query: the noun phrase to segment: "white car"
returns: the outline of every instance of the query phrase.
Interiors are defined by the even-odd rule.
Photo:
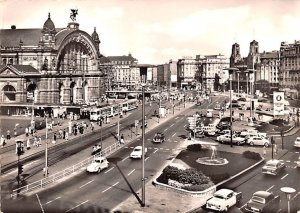
[[[252,137],[247,138],[247,144],[251,145],[252,146],[256,145],[263,146],[267,147],[271,145],[270,139],[269,141],[267,138],[256,136],[254,136]]]
[[[142,146],[136,146],[133,150],[130,155],[130,158],[137,158],[141,159],[142,157]],[[145,148],[145,155],[147,151],[147,148]]]
[[[98,172],[98,173],[102,171],[104,169],[108,168],[109,164],[109,163],[105,157],[95,157],[91,164],[88,165],[86,171],[88,172],[95,173],[93,172]]]
[[[219,141],[221,143],[231,143],[231,135],[229,134],[225,134],[227,135],[221,135],[217,137],[217,141]],[[232,143],[238,145],[243,145],[245,142],[245,138],[234,135],[232,135]]]
[[[299,147],[300,149],[300,137],[297,137],[294,143],[295,148],[296,147]]]

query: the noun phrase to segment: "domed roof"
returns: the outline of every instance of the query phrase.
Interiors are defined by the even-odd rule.
[[[92,36],[92,39],[97,42],[100,42],[98,33],[96,31],[96,27],[94,27],[94,31],[91,36]]]
[[[48,15],[48,18],[45,22],[43,26],[43,28],[42,32],[45,33],[53,33],[57,32],[55,30],[55,26],[53,22],[50,17],[50,12]]]

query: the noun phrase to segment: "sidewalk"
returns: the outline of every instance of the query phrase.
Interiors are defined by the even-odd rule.
[[[75,155],[69,157],[62,161],[57,162],[53,165],[49,166],[49,175],[54,174],[63,170],[66,169],[66,165],[71,166],[79,162],[78,158],[79,159],[84,159],[91,156],[91,147],[87,150],[83,150]],[[148,119],[148,126],[145,131],[147,132],[156,127],[167,120],[175,116],[179,113],[191,107],[195,103],[186,103],[186,108],[183,107],[183,105],[175,107],[175,113],[174,115],[171,113],[160,119],[159,124],[157,119],[153,117]],[[17,159],[15,149],[1,154],[1,162],[2,166],[10,163],[14,163]],[[125,136],[125,145],[127,146],[131,141],[135,140],[141,136],[141,134],[137,135],[134,132],[132,135],[129,128],[119,132]],[[45,151],[45,144],[43,141],[42,146],[38,147],[33,147],[29,150],[25,150],[25,154],[21,155],[21,160],[31,155],[35,154],[39,152],[44,153]],[[40,171],[26,179],[27,184],[29,184],[40,179],[44,178],[44,172]],[[103,140],[102,144],[104,149],[112,144],[116,142],[116,139],[110,137],[105,140]],[[77,134],[77,136],[72,135],[68,137],[70,141],[75,138],[82,137],[92,132],[90,125],[87,130],[84,131],[84,134]],[[55,144],[48,142],[48,149],[58,145],[66,141],[62,139],[58,139]],[[116,118],[112,118],[110,124],[103,124],[103,128],[110,126],[116,126],[117,120]],[[52,132],[57,131],[62,128],[68,128],[67,122],[59,126],[54,127]],[[45,129],[44,130],[40,130],[35,134],[40,135],[45,134]],[[96,124],[94,131],[99,131],[101,127]],[[123,115],[123,119],[128,116],[133,112],[129,112]],[[18,138],[25,138],[25,135],[21,136],[16,137]],[[6,177],[1,177],[2,181],[5,181]],[[39,162],[33,162],[32,166]],[[16,172],[16,167],[12,170]],[[24,173],[26,173],[26,168],[24,168]],[[43,156],[40,160],[44,161]],[[78,121],[81,122],[81,120]]]

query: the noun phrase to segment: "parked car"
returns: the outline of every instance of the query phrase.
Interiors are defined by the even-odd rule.
[[[216,131],[216,135],[221,135],[230,134],[231,130],[230,132],[230,129],[224,129],[222,130],[218,130]]]
[[[95,173],[93,172],[98,172],[98,173],[102,171],[104,169],[108,168],[109,164],[109,163],[105,157],[95,157],[93,161],[87,166],[86,171],[88,172]]]
[[[155,143],[160,143],[165,142],[165,137],[163,133],[157,132],[159,133],[156,133],[152,141]]]
[[[250,212],[255,212],[266,213],[277,212],[279,208],[280,198],[278,195],[276,197],[274,194],[267,191],[258,191],[254,193],[251,199],[247,202],[246,206],[246,210]]]
[[[267,174],[276,175],[285,170],[285,166],[286,167],[284,163],[278,160],[271,160],[267,161],[265,165],[262,168],[262,173]]]
[[[136,146],[133,150],[130,155],[130,158],[137,158],[141,159],[142,157],[142,146]],[[145,148],[145,155],[147,151],[147,148]]]
[[[271,143],[269,139],[263,137],[257,136],[252,136],[248,137],[246,141],[248,142],[246,143],[252,146],[256,145],[263,146],[267,147],[271,145]]]
[[[236,135],[232,135],[232,143],[233,143],[237,145],[241,145],[245,144],[245,141],[246,139],[242,137],[240,137]],[[221,143],[231,143],[231,135],[229,134],[225,134],[227,135],[221,135],[217,137],[217,141],[219,141]]]
[[[299,147],[300,149],[300,137],[297,137],[294,143],[295,148],[296,147]]]
[[[240,192],[235,192],[229,189],[221,189],[217,191],[216,191],[211,198],[206,201],[206,208],[208,209],[227,212],[229,208],[235,205],[240,201],[242,197],[242,193]]]
[[[246,102],[247,101],[246,98],[240,98],[236,100],[239,101]]]

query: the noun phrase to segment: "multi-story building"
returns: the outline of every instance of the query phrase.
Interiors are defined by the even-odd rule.
[[[228,78],[228,77],[224,71],[224,69],[229,67],[229,59],[227,58],[223,55],[219,54],[220,55],[207,55],[203,56],[199,55],[195,56],[198,63],[198,76],[199,80],[201,80],[204,91],[205,90],[208,92],[221,90],[221,86],[223,82],[225,82]]]
[[[136,84],[139,80],[139,74],[137,70],[138,69],[131,69],[132,66],[137,64],[138,60],[134,58],[130,53],[128,56],[110,56],[106,57],[111,61],[111,64],[113,68],[113,73],[114,77],[113,81],[114,83],[114,87],[124,87],[128,88],[128,89]]]
[[[195,77],[198,70],[197,62],[195,61],[197,60],[192,57],[186,56],[181,59],[178,59],[177,66],[177,76],[178,88],[183,89],[196,88],[196,79]]]
[[[256,90],[261,90],[259,91],[268,94],[275,90],[278,90],[278,74],[280,69],[279,62],[279,58],[278,51],[267,52],[259,53],[259,43],[254,40],[250,44],[249,52],[248,57],[242,58],[240,54],[240,46],[236,43],[232,45],[232,53],[230,59],[230,67],[234,67],[239,69],[239,71],[233,73],[232,85],[233,90],[247,93],[248,94],[255,94]]]
[[[4,29],[0,30],[0,46],[1,50],[0,59],[0,99],[2,107],[2,113],[6,112],[9,107],[11,111],[15,108],[15,112],[26,106],[34,101],[37,106],[55,106],[59,105],[74,106],[84,103],[89,103],[98,100],[104,94],[106,81],[105,76],[109,70],[104,70],[100,59],[104,57],[100,53],[100,40],[95,28],[91,35],[86,32],[79,29],[79,23],[75,22],[77,13],[73,12],[71,18],[72,19],[65,28],[56,28],[49,14],[42,28],[28,29],[18,29],[15,25],[8,29]]]
[[[281,90],[286,92],[287,95],[293,97],[293,98],[297,98],[299,97],[300,85],[300,41],[295,41],[294,43],[290,44],[289,45],[286,41],[281,43],[280,52],[280,61],[281,67],[279,81],[280,79],[279,84]]]
[[[169,78],[170,82],[169,87],[171,89],[176,89],[177,87],[177,61],[170,60],[169,63],[169,71],[170,75]]]

